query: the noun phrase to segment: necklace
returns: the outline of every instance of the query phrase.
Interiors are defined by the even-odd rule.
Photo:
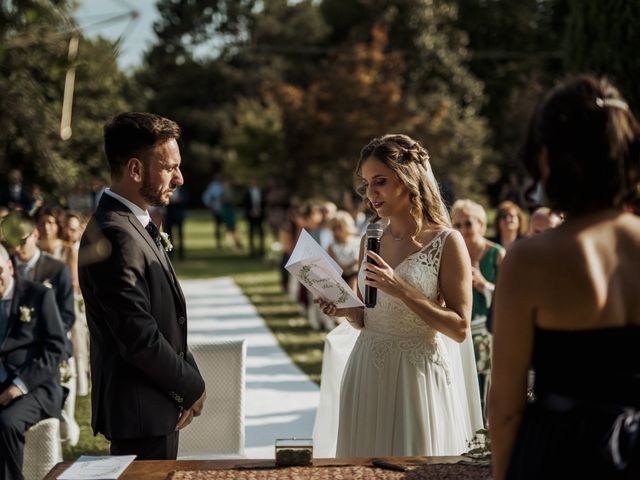
[[[402,241],[406,237],[406,233],[400,237],[398,237],[394,236],[390,229],[389,230],[388,226],[386,230],[394,241]]]

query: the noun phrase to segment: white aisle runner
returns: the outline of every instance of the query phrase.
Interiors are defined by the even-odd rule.
[[[276,438],[311,438],[320,389],[291,361],[254,307],[230,277],[216,279],[180,281],[187,301],[189,340],[195,340],[199,337],[212,337],[218,340],[228,340],[247,339],[245,418],[245,442],[247,458],[274,458],[274,444]],[[205,408],[215,408],[215,405],[205,404]]]

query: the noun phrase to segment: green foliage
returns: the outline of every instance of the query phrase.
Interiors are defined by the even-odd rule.
[[[565,64],[568,71],[580,73],[586,72],[606,76],[620,89],[622,94],[629,102],[632,109],[636,111],[640,108],[640,89],[636,78],[640,68],[640,60],[635,49],[640,43],[640,31],[638,27],[640,20],[640,3],[635,1],[611,0],[596,2],[585,2],[569,0],[569,11],[564,53]]]
[[[343,191],[353,188],[353,171],[360,149],[372,138],[391,131],[406,132],[420,138],[431,152],[436,173],[454,183],[459,193],[481,195],[486,184],[496,178],[491,151],[487,148],[488,128],[480,113],[483,99],[482,84],[467,69],[466,35],[451,24],[456,16],[455,4],[449,0],[374,1],[346,0],[342,3],[282,0],[218,2],[211,0],[202,2],[164,0],[158,3],[162,18],[155,26],[159,39],[146,56],[146,68],[136,76],[147,95],[147,108],[176,120],[183,127],[185,144],[184,172],[194,191],[201,191],[213,174],[222,170],[238,183],[246,183],[251,175],[274,180],[299,199],[319,196],[340,199]],[[214,34],[218,40],[208,55],[194,55],[204,45],[210,45]]]
[[[510,171],[516,171],[519,166],[518,157],[519,149],[527,128],[528,122],[540,94],[562,71],[561,48],[566,12],[566,0],[494,0],[483,2],[475,0],[457,0],[459,13],[456,25],[468,34],[470,59],[468,64],[471,71],[484,82],[486,97],[481,112],[488,122],[492,135],[490,142],[496,153],[496,162],[501,171],[501,181],[505,181]],[[490,194],[496,201],[500,189],[499,183],[488,190]]]
[[[283,130],[280,108],[273,102],[267,100],[264,104],[255,99],[243,98],[238,101],[235,109],[234,126],[225,134],[225,142],[229,155],[225,166],[232,179],[245,184],[250,177],[263,178],[277,177],[281,172],[282,168],[281,162],[284,155]]]
[[[56,200],[61,200],[75,184],[92,176],[105,176],[106,163],[102,158],[102,126],[109,117],[127,108],[123,93],[127,82],[116,65],[112,45],[104,40],[92,41],[80,37],[80,50],[76,59],[68,59],[69,40],[74,26],[69,19],[67,2],[26,2],[11,3],[1,10],[0,35],[2,39],[0,50],[0,172],[4,173],[11,168],[21,168],[27,183],[37,183]],[[76,76],[72,118],[72,138],[66,142],[60,139],[60,123],[65,77],[69,68],[75,68]]]
[[[331,0],[322,2],[322,11],[339,38],[356,38],[375,41],[371,34],[376,32],[376,25],[385,27],[388,31],[388,42],[383,52],[388,55],[394,53],[401,56],[403,64],[394,70],[400,84],[400,104],[404,106],[398,121],[388,120],[372,137],[394,130],[406,132],[421,140],[430,152],[436,175],[442,180],[451,181],[458,195],[481,197],[487,184],[496,180],[498,172],[494,165],[495,158],[488,146],[490,130],[481,115],[483,96],[482,84],[466,67],[469,57],[466,34],[454,25],[458,10],[454,2],[439,0],[417,0],[390,2],[382,1],[347,0],[341,3]],[[371,110],[385,113],[389,110],[375,108]],[[348,33],[343,30],[348,22],[351,26]]]
[[[403,104],[402,91],[402,73],[405,67],[399,54],[386,54],[384,50],[387,44],[386,34],[383,29],[378,29],[372,43],[360,43],[336,50],[321,64],[309,86],[305,88],[282,82],[273,87],[273,95],[283,111],[283,123],[285,134],[285,167],[282,172],[284,183],[291,193],[301,198],[323,197],[340,200],[343,190],[353,188],[353,172],[361,147],[372,138],[390,130],[400,130],[412,117]]]

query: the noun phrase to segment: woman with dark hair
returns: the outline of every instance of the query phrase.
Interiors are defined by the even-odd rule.
[[[61,208],[54,206],[48,206],[40,208],[35,214],[36,226],[39,233],[38,247],[43,251],[64,262],[67,262],[71,249],[69,245],[62,237],[62,222],[65,215]]]
[[[375,307],[338,309],[335,305],[319,300],[325,314],[344,317],[360,333],[350,354],[343,375],[337,371],[333,378],[341,379],[336,457],[368,456],[459,455],[467,449],[469,440],[482,425],[478,387],[469,328],[471,309],[471,263],[460,232],[452,230],[447,210],[431,168],[427,151],[417,142],[405,135],[385,135],[370,142],[362,151],[356,171],[362,182],[362,192],[370,209],[376,213],[373,222],[380,221],[384,229],[380,242],[380,254],[364,250],[364,237],[360,249],[358,285],[361,295],[366,285],[379,289]],[[323,388],[328,366],[323,364]],[[368,256],[373,260],[363,261]]]
[[[507,200],[502,202],[498,205],[494,225],[496,235],[489,240],[499,244],[505,249],[509,249],[512,244],[525,236],[527,229],[527,223],[525,215],[521,208],[514,202]]]
[[[551,209],[565,212],[565,223],[514,245],[502,264],[494,305],[494,330],[492,380],[489,408],[495,479],[573,478],[588,479],[640,478],[640,356],[636,353],[640,338],[640,291],[637,268],[640,263],[640,218],[627,212],[627,205],[636,202],[640,193],[640,126],[620,94],[608,81],[587,76],[573,77],[552,90],[541,104],[532,121],[524,161],[533,178],[542,182]],[[527,372],[530,364],[535,372],[534,399],[527,404]]]

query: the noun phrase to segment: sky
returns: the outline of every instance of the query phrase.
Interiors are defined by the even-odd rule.
[[[124,35],[118,59],[118,63],[122,69],[126,69],[137,66],[142,61],[143,53],[154,40],[153,24],[158,15],[155,5],[155,0],[80,0],[78,9],[74,15],[76,21],[86,36],[92,38],[101,36],[111,40],[115,40]],[[138,11],[138,18],[131,21],[127,14],[133,11]]]

